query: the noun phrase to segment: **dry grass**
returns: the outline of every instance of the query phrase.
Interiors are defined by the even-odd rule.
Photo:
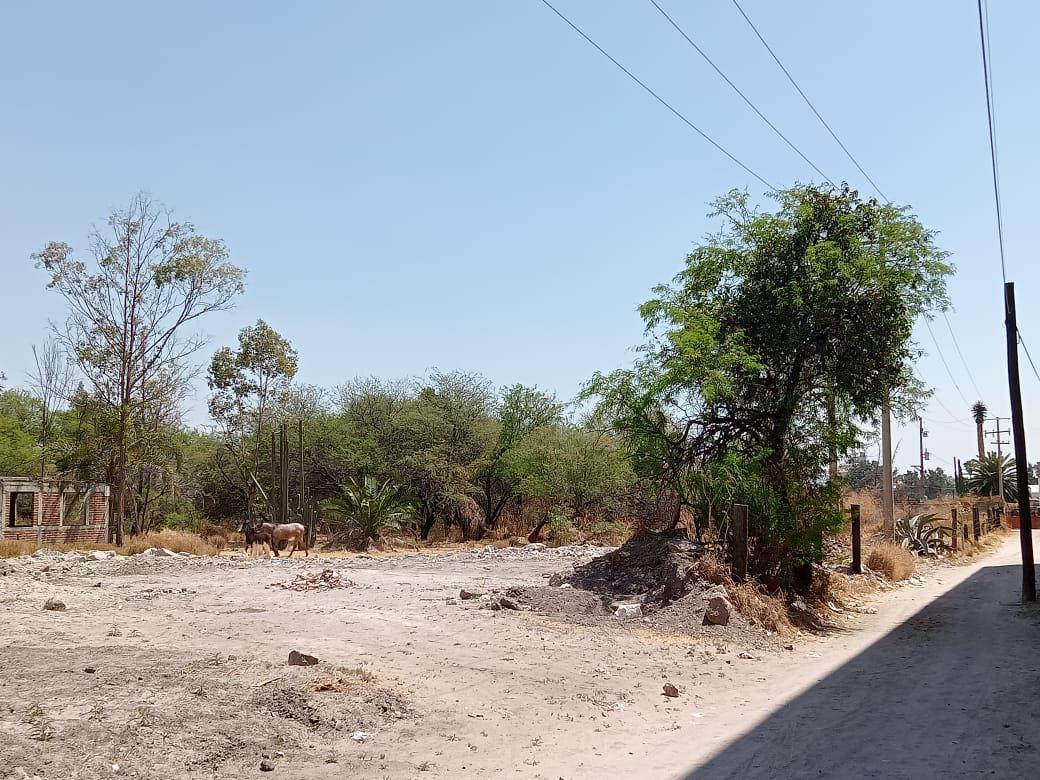
[[[758,583],[750,582],[737,584],[732,579],[730,567],[713,555],[706,555],[697,562],[697,571],[700,579],[711,584],[723,586],[737,611],[749,621],[769,631],[784,635],[791,633],[794,629],[782,594],[775,596],[766,593]]]
[[[91,550],[113,550],[124,555],[134,555],[153,547],[164,547],[175,552],[185,552],[198,555],[216,555],[228,544],[221,536],[214,536],[206,539],[196,534],[183,531],[166,529],[127,538],[123,546],[119,547],[105,543],[51,544],[43,545],[46,549],[61,552]],[[35,541],[0,540],[0,559],[33,554],[38,548]]]
[[[907,579],[915,572],[915,560],[913,555],[901,546],[890,543],[884,543],[874,548],[868,557],[866,563],[869,568],[882,573],[891,581],[901,581]]]
[[[153,532],[128,538],[122,547],[118,548],[118,552],[125,555],[137,554],[149,548],[165,548],[175,552],[184,552],[197,555],[217,555],[219,551],[217,547],[208,540],[196,534],[177,530],[164,529],[157,532]]]
[[[727,591],[732,602],[741,615],[758,626],[782,636],[794,631],[785,603],[781,599],[765,593],[757,584],[749,582],[728,587]]]

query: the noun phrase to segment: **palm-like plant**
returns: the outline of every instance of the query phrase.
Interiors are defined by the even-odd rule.
[[[1003,473],[1003,498],[1008,501],[1015,501],[1017,497],[1015,466],[1015,461],[1009,456],[990,452],[979,458],[971,460],[964,464],[968,472],[967,488],[978,495],[991,496],[999,495],[1000,474]]]
[[[971,408],[971,412],[976,424],[978,454],[979,458],[983,458],[985,454],[985,445],[983,431],[983,425],[985,421],[988,409],[984,403],[980,400],[975,403]]]
[[[322,505],[326,518],[332,522],[347,525],[347,531],[355,531],[366,541],[379,539],[384,530],[397,530],[415,518],[415,507],[402,496],[400,488],[387,480],[381,483],[371,477],[366,477],[360,482],[354,479],[340,486],[340,494],[325,500]]]

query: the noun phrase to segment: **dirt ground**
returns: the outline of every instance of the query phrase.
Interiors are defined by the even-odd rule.
[[[877,599],[878,615],[855,615],[856,624],[829,636],[779,638],[735,621],[732,627],[689,625],[662,633],[649,618],[620,621],[581,591],[554,589],[564,596],[545,598],[549,577],[604,551],[579,547],[538,550],[512,549],[404,556],[259,560],[137,556],[121,558],[52,553],[0,562],[0,648],[0,778],[494,777],[555,778],[759,776],[738,762],[724,771],[696,774],[712,756],[727,756],[748,728],[888,631],[919,607],[986,563],[942,570]],[[490,598],[458,599],[460,588],[491,595],[522,587],[519,609],[487,609]],[[297,591],[278,586],[327,569],[347,587]],[[321,659],[316,666],[289,666],[286,659],[293,649]],[[64,611],[42,608],[51,597],[65,603]],[[677,698],[662,695],[665,682],[677,686]]]

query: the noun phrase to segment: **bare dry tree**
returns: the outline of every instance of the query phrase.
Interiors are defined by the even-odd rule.
[[[121,544],[126,513],[127,474],[134,441],[134,413],[152,388],[166,384],[166,378],[176,375],[206,342],[200,334],[189,332],[197,319],[212,312],[229,309],[235,296],[243,292],[244,271],[231,263],[224,242],[199,235],[190,223],[174,221],[169,210],[142,192],[132,198],[127,208],[112,212],[105,229],[95,229],[89,241],[90,261],[76,259],[69,244],[54,241],[32,256],[39,267],[52,274],[49,287],[58,291],[69,305],[67,322],[53,327],[57,339],[71,355],[97,396],[117,411],[114,472],[116,495],[115,541]]]
[[[38,442],[40,449],[40,476],[41,482],[45,479],[55,412],[68,401],[75,377],[75,371],[69,356],[58,339],[52,336],[47,339],[39,348],[32,346],[35,363],[35,368],[29,371],[29,390],[39,403],[40,420],[38,434]]]

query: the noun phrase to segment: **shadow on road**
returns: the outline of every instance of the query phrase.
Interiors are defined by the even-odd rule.
[[[1021,568],[1016,566],[988,566],[934,601],[818,683],[764,719],[702,765],[685,774],[685,780],[713,780],[717,778],[945,778],[956,777],[1039,778],[1040,769],[1040,609],[1019,604]]]

